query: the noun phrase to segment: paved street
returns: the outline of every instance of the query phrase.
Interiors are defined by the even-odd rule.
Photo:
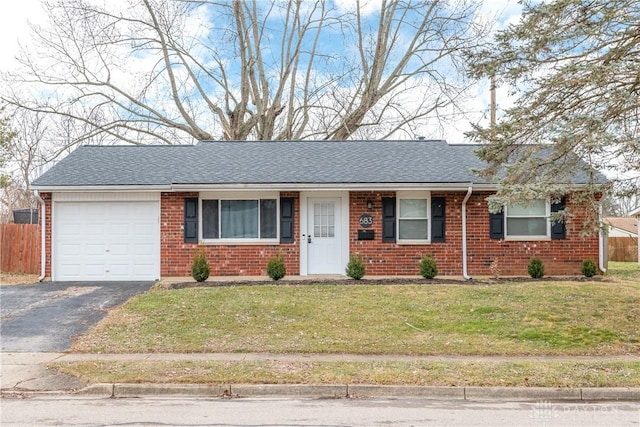
[[[40,396],[26,399],[3,399],[1,421],[2,426],[38,425],[43,426],[102,426],[109,425],[146,426],[170,425],[175,426],[394,426],[531,426],[539,427],[574,426],[640,426],[640,404],[636,402],[572,403],[531,402],[527,403],[442,401],[409,398],[393,399],[232,399],[154,398],[132,399],[102,399]]]
[[[82,333],[103,318],[109,309],[124,302],[133,296],[147,290],[152,286],[153,282],[98,282],[94,283],[84,282],[73,282],[57,283],[53,282],[28,285],[0,286],[0,347],[2,352],[46,352],[67,350],[71,344],[73,337]]]

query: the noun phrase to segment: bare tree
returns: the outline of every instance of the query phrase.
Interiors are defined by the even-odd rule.
[[[10,177],[6,169],[11,157],[9,147],[15,137],[15,132],[10,127],[8,118],[4,117],[5,111],[5,107],[0,108],[0,188],[4,188],[7,184],[8,180]]]
[[[636,192],[635,194],[631,194],[624,196],[616,198],[615,202],[617,207],[617,215],[624,216],[638,207],[640,207],[640,193]]]
[[[14,113],[12,122],[16,132],[16,136],[13,141],[11,153],[13,160],[17,167],[17,173],[20,181],[24,183],[24,197],[28,200],[32,197],[31,193],[30,182],[41,173],[40,169],[46,162],[41,150],[44,149],[44,140],[47,134],[47,127],[45,115],[41,113],[34,113],[24,110],[19,109]]]
[[[42,153],[46,148],[47,122],[45,115],[41,113],[35,113],[25,110],[17,109],[8,113],[10,118],[6,122],[6,127],[11,129],[9,138],[4,138],[2,143],[4,162],[4,170],[0,195],[3,216],[7,219],[13,209],[34,207],[37,203],[33,196],[30,186],[31,181],[41,173],[41,169],[47,162]]]
[[[468,0],[380,0],[378,9],[372,11],[359,1],[350,9],[341,9],[331,0],[244,0],[135,0],[122,9],[111,3],[102,8],[89,0],[55,0],[43,2],[49,17],[49,26],[33,27],[36,47],[20,55],[21,69],[4,77],[12,89],[1,96],[4,101],[32,111],[61,116],[86,125],[86,135],[78,135],[70,144],[101,134],[132,143],[181,143],[212,139],[345,139],[363,133],[381,138],[399,132],[408,132],[446,107],[458,105],[466,89],[461,51],[473,51],[481,44],[487,28],[476,18],[478,3]],[[26,86],[34,96],[24,97]]]

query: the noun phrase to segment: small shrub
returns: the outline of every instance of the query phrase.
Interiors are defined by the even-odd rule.
[[[590,278],[596,275],[597,271],[597,267],[595,262],[591,259],[587,259],[583,262],[581,271],[585,277]]]
[[[429,279],[433,279],[437,274],[437,265],[435,260],[429,255],[427,255],[422,258],[420,265],[420,273],[424,278]]]
[[[532,258],[528,266],[528,272],[531,278],[538,279],[543,277],[545,273],[543,261],[539,258]]]
[[[209,277],[210,273],[210,269],[209,264],[206,258],[206,254],[204,248],[200,248],[194,252],[194,255],[191,270],[191,274],[194,279],[198,282],[203,282]]]
[[[276,281],[282,278],[286,275],[286,268],[282,254],[278,254],[274,257],[269,259],[266,270],[270,278]]]
[[[346,272],[347,276],[357,280],[361,279],[365,274],[365,266],[361,258],[361,257],[351,254],[350,253],[349,261],[346,268]]]

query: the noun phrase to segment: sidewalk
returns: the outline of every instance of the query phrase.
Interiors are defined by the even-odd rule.
[[[50,371],[41,365],[52,362],[93,361],[251,361],[267,360],[290,361],[451,361],[604,361],[640,361],[640,355],[601,357],[484,357],[462,356],[407,356],[327,355],[243,353],[143,354],[84,354],[62,353],[0,353],[0,387],[4,396],[14,394],[39,394],[43,393],[68,394],[79,396],[111,397],[179,396],[232,398],[237,397],[259,397],[266,396],[322,398],[373,397],[408,397],[455,400],[553,401],[557,400],[586,401],[640,401],[640,388],[551,388],[529,387],[436,387],[359,385],[339,384],[332,385],[278,384],[252,385],[242,384],[209,385],[195,384],[89,384],[75,377]]]

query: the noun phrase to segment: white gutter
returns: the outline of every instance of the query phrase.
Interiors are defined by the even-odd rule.
[[[247,190],[252,191],[260,190],[297,191],[367,191],[386,190],[401,191],[405,190],[456,191],[463,191],[467,189],[468,183],[375,183],[363,182],[361,183],[231,183],[209,184],[176,184],[154,185],[110,185],[58,186],[32,186],[31,189],[47,192],[66,193],[89,192],[175,192],[198,191]],[[494,184],[474,184],[474,190],[479,191],[496,191],[498,187]],[[582,184],[572,185],[572,189],[584,187]]]
[[[156,191],[160,192],[165,191],[172,191],[172,185],[92,185],[87,185],[85,186],[32,186],[32,190],[37,190],[45,192],[104,192],[145,192]]]
[[[38,279],[39,283],[43,281],[46,275],[46,212],[46,204],[44,200],[40,196],[37,190],[35,190],[34,194],[36,198],[42,205],[40,216],[41,220],[41,273]]]
[[[462,202],[462,236],[463,268],[463,276],[465,280],[471,280],[472,278],[468,275],[467,254],[467,238],[466,215],[466,205],[472,193],[472,187],[473,186],[469,185],[466,195]]]
[[[251,191],[266,190],[289,191],[362,191],[391,190],[396,191],[413,190],[448,191],[463,191],[467,189],[467,183],[375,183],[362,182],[364,183],[231,183],[209,184],[186,184],[152,185],[72,186],[33,186],[32,189],[45,192],[58,193],[98,192],[174,192],[213,191]]]
[[[599,221],[600,229],[598,233],[599,246],[599,268],[601,272],[606,273],[607,269],[605,266],[605,253],[604,231],[602,227],[602,213],[603,209],[601,204],[599,207]]]

